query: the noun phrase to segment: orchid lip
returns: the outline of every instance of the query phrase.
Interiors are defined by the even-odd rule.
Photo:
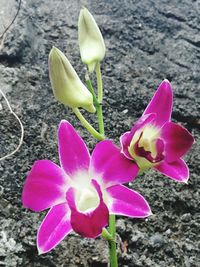
[[[98,194],[95,189],[92,185],[90,185],[83,188],[81,189],[83,190],[76,190],[75,195],[75,200],[77,208],[80,212],[82,212],[86,213],[90,212],[96,208],[97,208],[100,202]]]
[[[139,146],[140,141],[142,137],[142,132],[141,135],[138,141],[135,143],[134,148],[134,149],[136,153],[139,157],[143,157],[147,159],[147,160],[153,164],[160,162],[164,159],[163,150],[163,149],[160,151],[156,151],[156,147],[154,151],[149,150],[145,150],[145,146],[143,147],[144,146]],[[164,145],[164,144],[162,140],[161,139],[159,139],[155,141],[157,142],[158,140],[163,143],[162,149]]]
[[[159,138],[160,136],[161,129],[152,124],[146,124],[142,129],[138,129],[133,136],[129,146],[128,150],[133,159],[137,162],[139,166],[145,163],[146,166],[150,167],[162,161],[164,158],[163,149],[164,151],[164,141]]]
[[[94,209],[99,205],[99,200],[97,194],[98,193],[93,192],[93,190],[86,188],[87,189],[83,189],[83,191],[79,194],[77,202],[77,209],[81,212],[89,212]]]

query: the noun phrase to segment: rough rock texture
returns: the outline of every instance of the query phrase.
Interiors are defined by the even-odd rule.
[[[150,203],[154,215],[146,220],[137,220],[118,217],[117,228],[119,235],[119,266],[130,267],[166,267],[195,267],[200,266],[200,244],[199,231],[200,227],[199,202],[200,183],[198,182],[200,169],[200,142],[198,138],[200,126],[200,75],[199,71],[200,61],[200,0],[159,0],[155,1],[117,0],[113,1],[103,0],[74,1],[54,0],[24,0],[16,20],[0,44],[0,87],[7,95],[15,111],[22,119],[25,129],[24,144],[16,155],[0,163],[0,266],[13,267],[17,266],[79,267],[107,267],[107,245],[102,239],[88,240],[73,234],[68,237],[53,251],[43,256],[38,256],[35,243],[36,231],[45,213],[36,214],[23,208],[20,200],[23,183],[27,172],[35,160],[47,158],[58,163],[56,131],[60,119],[68,119],[79,131],[92,150],[95,142],[79,124],[70,110],[55,101],[53,97],[48,77],[47,58],[52,44],[64,51],[81,77],[84,78],[84,67],[80,60],[77,39],[77,22],[79,11],[82,5],[86,5],[95,17],[103,33],[107,48],[106,58],[102,65],[105,92],[104,111],[107,136],[118,142],[120,134],[129,129],[134,121],[140,116],[153,93],[163,78],[168,78],[172,83],[174,90],[174,99],[173,120],[181,123],[195,135],[196,143],[186,157],[191,173],[188,185],[179,184],[151,170],[129,185],[143,194]],[[17,145],[19,134],[19,127],[1,97],[0,106],[0,157],[11,150]],[[2,24],[7,25],[16,11],[18,2],[0,0],[1,11],[0,28],[3,32]]]

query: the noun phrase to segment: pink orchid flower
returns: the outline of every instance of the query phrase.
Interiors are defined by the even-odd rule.
[[[28,175],[23,188],[22,201],[24,206],[38,212],[50,208],[39,229],[37,235],[37,245],[39,253],[46,253],[56,246],[61,240],[73,230],[83,236],[91,238],[95,238],[102,233],[102,229],[108,224],[108,219],[109,213],[141,218],[149,216],[151,213],[149,205],[143,197],[138,193],[122,185],[130,180],[138,174],[138,166],[123,156],[119,149],[109,140],[102,141],[96,145],[91,157],[84,142],[69,122],[61,121],[58,132],[59,154],[61,167],[48,160],[42,160],[36,161]]]
[[[178,124],[171,122],[171,118],[173,95],[171,84],[168,80],[164,80],[160,85],[152,99],[141,117],[134,125],[130,131],[123,134],[120,139],[122,151],[126,158],[136,162],[139,167],[141,172],[151,167],[153,167],[165,175],[174,180],[181,182],[187,182],[189,175],[189,170],[186,164],[182,158],[190,148],[194,142],[194,139],[190,133],[183,127]]]

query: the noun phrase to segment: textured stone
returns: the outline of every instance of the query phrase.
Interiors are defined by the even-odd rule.
[[[106,135],[119,143],[119,137],[125,131],[129,130],[133,123],[141,114],[162,79],[167,78],[171,81],[174,89],[174,106],[172,119],[187,127],[196,136],[196,143],[189,154],[185,158],[190,168],[189,185],[179,184],[153,171],[148,172],[129,184],[131,188],[139,191],[149,201],[154,215],[147,220],[128,219],[121,217],[118,222],[119,243],[126,241],[127,254],[119,253],[119,266],[188,267],[199,267],[200,244],[198,239],[200,226],[199,205],[200,141],[199,137],[200,121],[200,77],[199,73],[200,43],[199,35],[200,27],[200,1],[176,0],[113,1],[101,0],[66,1],[58,0],[35,0],[33,1],[23,1],[17,19],[7,33],[0,48],[0,86],[10,101],[14,110],[22,120],[25,130],[24,142],[19,152],[9,159],[0,162],[0,183],[2,189],[0,196],[0,265],[8,267],[22,266],[47,267],[77,267],[105,267],[108,260],[107,243],[103,240],[88,240],[73,234],[69,236],[54,250],[46,255],[38,256],[35,242],[37,229],[45,214],[37,214],[22,208],[21,201],[21,191],[26,174],[35,160],[46,158],[58,163],[56,132],[60,119],[67,119],[76,127],[92,150],[95,142],[80,125],[72,113],[54,99],[50,85],[47,66],[48,54],[53,44],[64,51],[83,81],[85,70],[80,59],[77,36],[77,23],[79,11],[82,5],[87,6],[94,16],[102,31],[107,48],[106,57],[102,64],[104,91],[104,111]],[[4,101],[0,97],[0,153],[10,152],[17,142],[19,134],[19,126],[9,114]],[[2,29],[2,23],[7,24],[16,12],[19,1],[1,0],[0,32]],[[92,123],[95,119],[92,115],[87,116]]]

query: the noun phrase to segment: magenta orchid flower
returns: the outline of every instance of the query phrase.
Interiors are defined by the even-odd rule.
[[[109,214],[116,214],[141,218],[149,216],[151,213],[149,205],[143,197],[138,193],[122,185],[130,180],[137,175],[139,169],[137,165],[132,163],[129,159],[125,158],[118,148],[109,140],[102,141],[96,145],[91,157],[85,144],[71,124],[66,121],[62,121],[59,126],[58,135],[59,156],[61,167],[48,160],[42,160],[36,161],[28,175],[23,188],[22,201],[24,206],[38,212],[50,208],[39,229],[37,235],[37,245],[39,253],[46,253],[56,246],[61,240],[73,230],[81,235],[85,237],[94,238],[101,234],[103,229],[108,223],[108,218]]]
[[[171,122],[171,118],[173,95],[171,84],[168,80],[164,80],[160,85],[152,99],[140,119],[135,124],[130,131],[123,134],[120,139],[122,151],[126,158],[132,160],[137,163],[141,171],[141,172],[148,168],[153,167],[165,175],[174,180],[181,182],[187,182],[189,175],[189,170],[186,164],[182,158],[190,148],[194,142],[194,139],[190,133],[184,128],[178,124]]]

